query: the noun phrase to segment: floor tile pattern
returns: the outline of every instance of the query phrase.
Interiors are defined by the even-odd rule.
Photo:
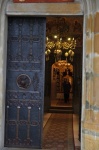
[[[66,101],[65,103],[63,99],[62,99],[58,100],[58,101],[56,105],[61,107],[62,106],[63,107],[72,106],[72,100],[68,100],[70,101],[66,103]]]
[[[81,150],[81,147],[80,146],[76,146],[75,149],[76,150]]]
[[[74,150],[74,146],[73,129],[73,118],[72,114],[65,114],[53,113],[49,119],[47,123],[44,128],[43,135],[43,147],[41,148],[45,149],[62,150]]]

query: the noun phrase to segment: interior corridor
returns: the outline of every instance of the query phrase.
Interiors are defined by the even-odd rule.
[[[73,134],[74,138],[73,136],[74,140],[74,144],[75,148],[74,150],[80,150],[80,146],[79,135],[79,119],[78,115],[74,114],[73,115]],[[53,113],[45,113],[44,116],[43,129],[44,129],[48,121],[52,114]],[[65,150],[67,150],[66,148]],[[69,115],[69,114],[68,113],[68,115]],[[43,134],[44,134],[44,133],[43,132]],[[57,146],[57,145],[56,144],[56,146]],[[60,150],[61,150],[61,149],[60,148]],[[62,150],[63,150],[63,149],[62,148]]]
[[[51,115],[57,113],[55,114],[60,114],[61,112],[62,116],[65,114],[69,116],[71,113],[73,116],[73,127],[72,125],[73,129],[72,128],[73,132],[74,146],[74,150],[80,150],[80,146],[81,144],[79,138],[80,134],[79,136],[79,129],[80,131],[79,124],[80,126],[79,121],[79,114],[77,114],[73,113],[72,109],[73,99],[72,92],[68,95],[70,95],[69,98],[69,102],[67,103],[64,102],[64,98],[62,94],[62,97],[61,95],[57,95],[59,96],[55,99],[53,100],[51,100],[51,108],[49,113],[44,113],[44,118],[43,127],[43,134],[45,134],[44,132],[45,132],[44,128],[46,127],[46,124],[49,124],[49,120],[51,117]],[[65,149],[64,148],[60,148],[60,150],[68,150],[68,148],[65,147]],[[49,138],[49,141],[52,140],[53,136],[50,140]],[[60,125],[61,127],[62,123],[62,121]],[[60,138],[58,139],[57,140],[57,141],[61,139]],[[70,150],[73,150],[71,149],[73,148],[69,149]],[[58,150],[58,148],[56,148],[57,150]],[[55,146],[57,147],[57,145]],[[57,129],[57,126],[56,127]]]
[[[64,115],[65,113],[68,117],[67,118],[72,114],[73,120],[73,136],[74,140],[75,150],[80,150],[80,128],[81,121],[80,123],[81,111],[81,106],[82,76],[82,51],[83,23],[83,17],[81,16],[70,16],[60,17],[56,16],[58,17],[47,17],[46,30],[46,41],[45,62],[45,88],[44,109],[44,121],[43,125],[44,129],[49,122],[50,119],[53,114],[60,114],[60,113]],[[71,86],[71,88],[69,92],[69,102],[66,102],[65,99],[64,85],[64,81],[67,80],[67,78]],[[60,150],[63,150],[64,148],[60,148]],[[67,148],[64,149],[67,150],[69,149]]]

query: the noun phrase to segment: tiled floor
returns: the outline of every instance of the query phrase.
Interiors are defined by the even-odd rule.
[[[73,124],[74,138],[75,146],[79,146],[78,147],[80,146],[80,141],[78,140],[79,138],[79,118],[77,114],[73,114]],[[60,106],[65,107],[72,107],[72,98],[70,99],[68,104],[64,104],[63,101],[64,103],[63,99],[56,99],[51,101],[51,106],[55,106],[56,107]],[[47,117],[50,118],[48,117],[52,114],[45,114],[44,117],[44,126],[46,121],[47,121]]]
[[[72,99],[69,100],[69,103],[64,103],[64,100],[62,99],[57,99],[55,100],[51,100],[51,106],[54,107],[72,107]]]
[[[73,126],[74,138],[75,146],[80,146],[80,141],[78,140],[79,138],[79,128],[78,123],[79,125],[79,119],[78,115],[74,114],[73,115]],[[43,128],[45,126],[51,114],[52,113],[47,113],[44,115],[44,119]]]
[[[78,147],[80,146],[80,141],[78,140],[79,138],[79,116],[77,114],[73,114],[73,126],[74,138],[75,146],[79,146]],[[72,107],[72,98],[70,99],[68,104],[64,104],[64,100],[62,99],[56,99],[51,101],[51,106],[55,106],[56,107],[60,106],[65,107]],[[47,114],[45,114],[44,117],[44,126],[47,121],[47,118],[49,118],[51,114],[49,113]]]
[[[50,118],[49,118],[48,122],[45,126],[43,132],[43,141],[42,145],[43,149],[50,150],[50,149],[57,150],[74,150],[74,143],[72,123],[72,114],[70,113],[71,114],[63,113],[52,113]]]

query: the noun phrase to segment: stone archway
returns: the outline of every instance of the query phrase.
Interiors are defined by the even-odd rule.
[[[99,5],[99,1],[97,0],[93,2],[93,0],[89,1],[90,0],[77,1],[73,4],[66,4],[62,7],[61,3],[61,7],[55,4],[51,5],[52,4],[36,4],[32,5],[28,4],[28,8],[24,6],[26,6],[26,4],[19,6],[16,4],[17,6],[13,5],[10,1],[7,0],[3,1],[4,0],[0,1],[0,55],[0,84],[0,134],[0,149],[4,149],[4,131],[5,109],[5,103],[4,98],[5,100],[6,76],[6,56],[7,34],[7,16],[10,15],[40,15],[60,15],[73,14],[77,13],[80,14],[84,14],[84,18],[83,39],[83,64],[82,89],[82,116],[81,143],[81,148],[82,150],[99,149],[99,135],[98,137],[99,132],[99,128],[98,126],[99,122],[98,118],[99,114],[99,104],[98,100],[99,94],[98,90],[97,90],[99,86],[99,76],[98,61],[99,53],[98,49],[99,45],[98,43],[99,37],[99,28],[98,30],[99,22],[99,15],[98,11]]]

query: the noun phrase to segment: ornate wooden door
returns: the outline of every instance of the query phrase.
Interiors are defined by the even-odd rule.
[[[9,17],[8,20],[8,42],[7,53],[7,64],[6,97],[6,104],[5,131],[5,146],[10,147],[14,147],[41,148],[42,131],[43,115],[43,110],[44,88],[44,79],[45,57],[45,43],[46,19],[44,18],[22,17]]]

